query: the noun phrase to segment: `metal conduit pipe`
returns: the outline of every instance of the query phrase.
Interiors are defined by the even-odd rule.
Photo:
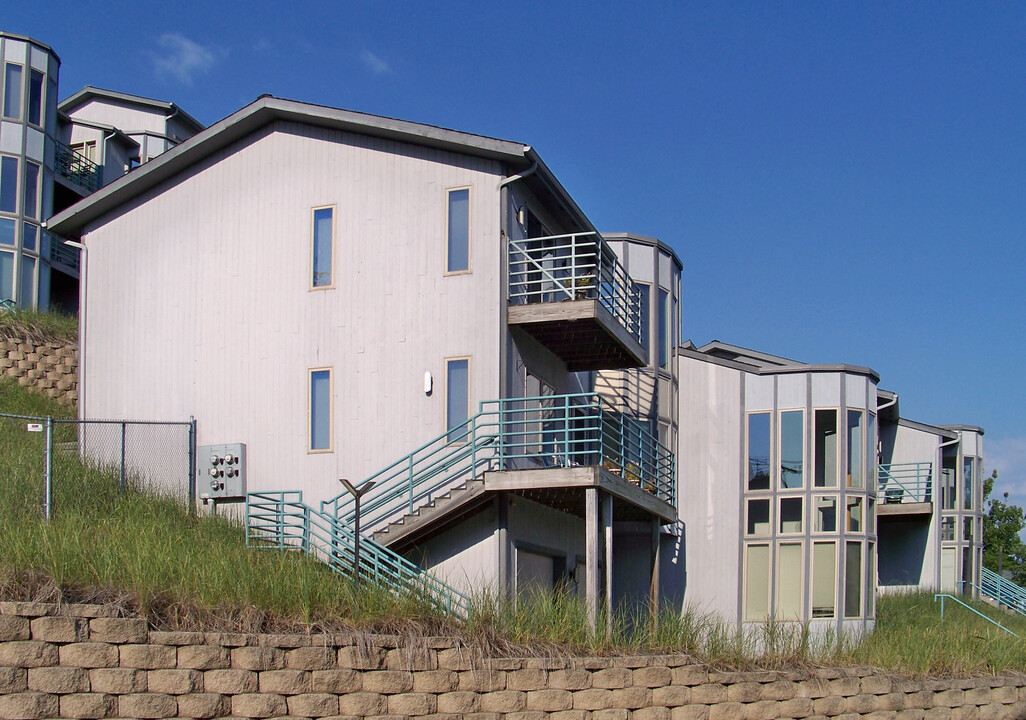
[[[877,413],[894,405],[898,402],[898,395],[899,394],[895,393],[893,399],[887,402],[882,405],[877,405]]]

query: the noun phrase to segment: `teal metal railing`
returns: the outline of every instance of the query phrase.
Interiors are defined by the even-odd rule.
[[[1020,614],[1026,616],[1026,590],[1015,583],[985,567],[981,568],[980,585],[976,587],[984,595]]]
[[[919,463],[902,463],[880,464],[878,477],[879,481],[878,496],[883,503],[911,503],[932,502],[932,463],[926,462]]]
[[[351,528],[330,515],[316,510],[304,503],[301,491],[247,493],[246,500],[246,546],[264,549],[299,550],[324,563],[337,572],[350,576],[355,575],[355,534]],[[396,553],[361,534],[360,543],[360,580],[402,592],[415,593],[445,612],[466,617],[469,611],[469,598]]]
[[[954,596],[949,594],[934,594],[934,602],[940,600],[941,606],[940,616],[943,621],[945,613],[945,599],[951,600],[983,619],[1017,638],[1020,636],[997,622],[978,611]]]
[[[597,299],[636,340],[641,341],[641,326],[642,314],[640,289],[629,276],[613,250],[598,232],[588,232],[508,241],[508,302],[515,305],[559,302],[569,300]]]
[[[99,190],[102,185],[102,168],[94,162],[64,143],[57,141],[56,146],[55,171],[60,175],[91,191]]]
[[[599,465],[672,505],[676,502],[675,481],[676,475],[675,456],[651,434],[648,425],[619,412],[598,392],[483,401],[477,414],[366,479],[377,484],[361,499],[361,526],[371,532],[384,526],[398,515],[409,514],[465,481],[478,477],[486,471]],[[321,503],[321,511],[348,525],[354,521],[355,503],[347,492]]]

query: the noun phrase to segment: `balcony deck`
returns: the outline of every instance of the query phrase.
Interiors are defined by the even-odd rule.
[[[509,287],[507,320],[509,325],[520,328],[564,361],[570,371],[576,371],[638,367],[647,363],[647,351],[641,344],[641,305],[640,292],[602,237],[597,232],[516,240],[510,239],[508,246]]]

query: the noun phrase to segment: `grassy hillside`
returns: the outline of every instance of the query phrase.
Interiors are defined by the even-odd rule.
[[[950,607],[942,623],[931,593],[882,598],[878,601],[878,631],[860,644],[853,638],[814,638],[803,629],[776,625],[740,630],[694,610],[680,615],[668,610],[654,626],[644,617],[617,616],[611,637],[590,633],[583,606],[573,599],[540,597],[514,604],[478,596],[470,619],[464,623],[442,618],[418,598],[365,588],[357,602],[348,581],[300,555],[247,550],[242,528],[221,518],[195,518],[174,502],[131,490],[121,496],[116,475],[76,464],[55,480],[53,522],[42,523],[42,434],[25,432],[24,421],[0,420],[0,598],[113,602],[148,616],[155,627],[219,628],[249,631],[290,629],[300,623],[314,623],[326,628],[456,636],[486,652],[540,653],[665,651],[686,653],[726,667],[767,667],[824,664],[874,665],[910,674],[960,674],[993,672],[1007,669],[1026,671],[1026,644],[959,607]],[[0,412],[30,415],[67,414],[66,408],[0,379]],[[976,602],[974,606],[1026,638],[1026,621]]]
[[[0,339],[12,338],[17,339],[27,338],[39,342],[54,342],[59,343],[76,339],[78,335],[78,322],[76,317],[57,313],[43,313],[32,311],[23,311],[13,312],[0,310]]]

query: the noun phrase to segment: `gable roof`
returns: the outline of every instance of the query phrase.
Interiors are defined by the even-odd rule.
[[[537,196],[559,211],[560,219],[576,231],[595,231],[594,227],[534,150],[528,145],[417,123],[283,99],[265,95],[52,217],[46,224],[51,231],[68,238],[78,238],[86,225],[232,143],[273,122],[284,120],[378,137],[502,161],[515,171],[523,173],[523,180]]]
[[[112,101],[124,104],[135,105],[162,111],[167,117],[174,116],[181,119],[197,133],[206,127],[174,103],[90,86],[85,87],[59,103],[58,108],[65,113],[70,113],[90,100],[97,99]]]

